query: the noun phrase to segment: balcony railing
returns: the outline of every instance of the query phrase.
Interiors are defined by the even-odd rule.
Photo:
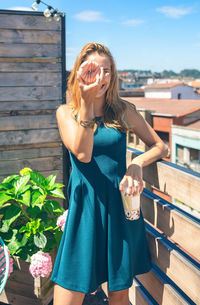
[[[137,305],[149,304],[170,305],[191,304],[200,305],[200,219],[185,211],[163,198],[175,198],[189,207],[198,211],[200,210],[200,174],[175,164],[162,160],[160,160],[144,168],[143,172],[143,176],[145,183],[145,187],[141,197],[141,207],[144,218],[147,237],[152,259],[153,267],[150,272],[136,276],[134,280],[133,285],[130,289],[130,300],[132,304]],[[133,148],[127,147],[127,160],[129,163],[131,159],[141,153]],[[102,287],[106,294],[106,282]]]

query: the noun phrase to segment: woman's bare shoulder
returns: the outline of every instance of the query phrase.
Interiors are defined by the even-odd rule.
[[[136,107],[134,103],[132,102],[130,102],[124,99],[120,99],[122,103],[124,103],[126,105],[126,109],[127,111],[131,110],[136,111]]]

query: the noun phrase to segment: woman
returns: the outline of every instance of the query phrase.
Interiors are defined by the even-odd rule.
[[[157,134],[136,110],[135,106],[120,99],[118,95],[118,82],[116,69],[112,55],[106,47],[97,43],[89,43],[84,46],[77,59],[67,85],[71,96],[71,104],[60,106],[57,111],[57,120],[62,141],[69,151],[72,165],[72,170],[68,187],[69,203],[68,215],[51,279],[55,282],[54,295],[54,305],[81,305],[86,293],[94,292],[102,282],[108,282],[109,305],[129,305],[128,288],[132,286],[133,279],[135,275],[147,272],[152,268],[150,254],[146,238],[142,211],[139,220],[131,221],[125,218],[120,191],[124,190],[125,184],[128,184],[128,195],[141,193],[143,189],[142,168],[167,155],[167,148]],[[131,130],[149,146],[149,150],[133,159],[130,165],[126,168],[126,130]],[[134,187],[134,181],[138,186]]]

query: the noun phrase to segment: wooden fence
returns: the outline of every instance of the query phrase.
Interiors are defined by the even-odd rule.
[[[55,114],[56,109],[61,103],[65,103],[65,93],[66,89],[65,72],[65,20],[64,16],[59,22],[56,21],[48,22],[42,13],[16,11],[0,10],[0,181],[8,175],[17,173],[24,167],[29,167],[34,170],[39,171],[46,176],[53,174],[57,174],[57,181],[65,182],[67,185],[67,162],[63,162],[63,152],[62,145],[57,126]],[[65,158],[68,156],[64,153]]]
[[[141,206],[145,222],[146,231],[152,259],[153,267],[150,272],[136,276],[134,280],[133,285],[130,289],[130,300],[132,304],[137,305],[151,304],[162,305],[178,305],[185,304],[200,305],[200,219],[174,205],[153,193],[153,189],[157,189],[187,204],[187,206],[200,211],[200,174],[176,165],[166,161],[159,161],[144,168],[143,177],[147,185],[151,185],[151,189],[144,189],[141,199]],[[127,161],[142,153],[130,147],[129,147],[127,149]],[[107,294],[105,282],[103,289]]]

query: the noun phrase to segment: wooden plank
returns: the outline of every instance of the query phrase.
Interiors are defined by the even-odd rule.
[[[167,305],[171,304],[176,305],[188,305],[188,302],[178,293],[179,292],[165,280],[153,269],[149,272],[145,274],[137,275],[136,277],[148,291],[153,298],[155,299],[158,304]]]
[[[199,284],[200,282],[200,269],[195,266],[187,257],[180,253],[175,246],[171,247],[171,246],[161,234],[154,235],[148,225],[146,228],[148,242],[151,254],[152,261],[178,286],[189,296],[195,304],[200,304]]]
[[[12,48],[10,44],[2,44],[0,50],[0,57],[29,57],[27,58],[34,57],[44,57],[44,58],[48,57],[52,58],[52,57],[56,58],[61,57],[61,45],[53,44],[12,44]]]
[[[53,109],[46,109],[40,110],[40,109],[38,110],[14,110],[16,111],[12,110],[8,111],[0,112],[0,119],[4,117],[11,117],[11,118],[15,116],[25,116],[29,115],[27,116],[33,115],[37,116],[44,115],[50,115],[55,114],[55,110]]]
[[[0,63],[59,63],[61,62],[61,58],[28,58],[24,57],[26,58],[21,57],[21,58],[16,57],[12,58],[12,57],[10,58],[0,58]]]
[[[1,175],[10,175],[14,173],[18,172],[23,168],[27,167],[30,168],[35,171],[50,171],[62,169],[62,156],[55,156],[51,157],[47,157],[37,158],[18,160],[17,162],[14,160],[9,160],[9,162],[1,161],[0,162],[0,171]]]
[[[17,62],[0,62],[0,71],[3,72],[46,72],[50,72],[52,71],[61,73],[61,63],[53,62],[46,62],[42,63],[34,62],[24,62],[27,59],[23,59],[23,62],[18,62],[16,58],[16,61]]]
[[[23,84],[23,87],[28,86],[37,86],[41,87],[42,86],[46,86],[61,87],[62,85],[62,76],[60,72],[49,72],[45,71],[47,72],[29,72],[31,73],[25,72],[22,73],[18,72],[10,72],[12,73],[6,72],[0,73],[0,87],[10,87],[12,86],[17,87],[21,87]]]
[[[0,151],[0,160],[5,162],[5,161],[29,159],[34,158],[46,157],[61,156],[62,158],[62,145],[61,143],[59,147],[50,147],[34,148],[30,148],[18,149],[7,151]]]
[[[166,202],[162,201],[162,197],[159,202],[159,197],[153,194],[151,196],[144,190],[143,194],[141,197],[141,203],[143,215],[148,221],[177,243],[193,256],[200,260],[200,239],[195,237],[200,236],[200,221],[195,221],[194,217],[187,217],[187,214],[183,212],[175,206]]]
[[[60,31],[61,29],[61,22],[58,22],[53,20],[52,22],[48,22],[46,18],[44,16],[24,15],[15,15],[14,10],[12,15],[8,14],[0,14],[0,28],[3,29],[23,29],[30,30],[32,29],[37,30],[50,30],[54,31],[55,30]]]
[[[57,128],[56,113],[49,115],[34,115],[20,116],[0,117],[0,131],[8,131],[21,130],[42,129]]]
[[[4,151],[17,150],[23,149],[36,148],[41,148],[45,147],[43,148],[50,147],[58,147],[62,145],[61,139],[60,141],[55,142],[39,143],[27,144],[19,145],[21,144],[16,145],[12,145],[4,146],[5,145],[0,146],[0,151]]]
[[[3,304],[13,304],[18,305],[22,304],[33,305],[41,305],[40,300],[36,299],[38,298],[33,298],[33,299],[29,297],[21,295],[16,294],[16,292],[15,291],[11,291],[7,290],[7,286],[3,291],[0,297],[0,302],[3,302]]]
[[[16,291],[10,291],[6,288],[5,288],[0,297],[0,302],[2,302],[5,304],[12,304],[19,305],[23,304],[32,305],[48,305],[51,301],[53,297],[53,285],[50,290],[48,292],[46,296],[45,295],[43,299],[36,298],[36,296],[32,298],[31,296],[21,295],[16,293]]]
[[[58,108],[58,106],[62,104],[62,101],[60,100],[53,100],[51,101],[16,101],[6,102],[0,101],[0,112],[6,113],[5,112],[11,113],[9,112],[18,110],[24,111],[42,110],[46,110],[50,109],[54,110]]]
[[[52,44],[56,44],[61,43],[61,32],[55,31],[48,31],[42,30],[44,31],[33,30],[29,30],[9,29],[0,29],[0,43],[11,43],[13,44],[18,43],[44,43],[48,44],[48,43]]]
[[[0,101],[25,101],[32,100],[30,101],[39,100],[54,100],[58,99],[61,100],[62,98],[62,94],[61,87],[7,87],[9,88],[4,87],[0,88]]]
[[[155,187],[163,192],[168,194],[183,202],[187,205],[199,211],[200,186],[200,174],[196,172],[166,161],[160,161],[143,168],[143,179],[151,185]],[[130,152],[133,158],[137,156],[137,154],[132,152],[129,148]]]
[[[58,130],[56,129],[43,129],[41,130],[37,130],[17,131],[6,131],[0,132],[0,146],[5,145],[19,145],[27,144],[42,143],[55,142],[60,140],[60,136]]]

